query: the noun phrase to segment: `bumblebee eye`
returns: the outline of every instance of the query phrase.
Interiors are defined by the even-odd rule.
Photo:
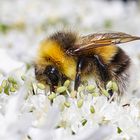
[[[49,81],[45,81],[47,82],[51,85],[53,86],[57,86],[59,82],[60,78],[60,76],[59,72],[56,67],[49,65],[51,66],[47,66],[44,72],[44,73],[46,76],[48,80]]]

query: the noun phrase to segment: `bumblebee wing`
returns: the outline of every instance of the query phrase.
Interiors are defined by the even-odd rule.
[[[102,47],[110,45],[121,44],[119,43],[124,43],[140,39],[140,37],[130,35],[125,33],[119,32],[115,33],[101,33],[93,34],[86,36],[81,37],[76,43],[74,47],[68,50],[67,52],[72,55],[80,54],[81,52],[81,55],[83,51],[85,52],[86,50],[90,50],[96,47]]]

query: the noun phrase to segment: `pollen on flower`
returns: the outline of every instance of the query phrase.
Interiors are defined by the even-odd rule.
[[[77,107],[80,108],[83,106],[84,100],[83,99],[79,99],[77,102]]]
[[[90,93],[94,92],[96,88],[95,86],[91,85],[90,85],[86,87],[86,90]]]
[[[48,99],[50,100],[54,100],[52,99],[56,98],[56,95],[53,91],[49,96],[48,94]]]
[[[62,93],[66,91],[67,87],[65,86],[60,86],[62,87],[58,87],[56,91],[56,93]]]

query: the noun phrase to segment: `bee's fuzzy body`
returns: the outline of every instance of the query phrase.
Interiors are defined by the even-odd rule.
[[[74,33],[68,32],[59,32],[55,34],[44,40],[39,48],[37,57],[36,62],[36,68],[35,72],[37,80],[38,80],[47,84],[47,79],[44,72],[47,67],[51,65],[51,66],[55,66],[55,68],[60,72],[59,76],[60,75],[66,79],[69,79],[74,80],[77,75],[77,69],[78,61],[82,59],[82,64],[80,68],[81,71],[79,72],[81,75],[80,80],[85,77],[87,76],[91,76],[93,74],[96,79],[95,80],[99,82],[101,86],[105,85],[108,81],[112,80],[117,82],[119,86],[121,93],[123,88],[124,88],[126,84],[125,84],[128,79],[129,75],[127,72],[130,66],[130,59],[128,55],[120,48],[113,44],[107,45],[100,47],[94,47],[91,49],[84,51],[80,54],[76,55],[70,55],[67,51],[72,48],[74,48],[74,45],[78,42],[80,37]],[[95,60],[94,56],[97,56],[102,66],[103,63],[103,71],[102,69]],[[105,66],[105,71],[104,69]]]

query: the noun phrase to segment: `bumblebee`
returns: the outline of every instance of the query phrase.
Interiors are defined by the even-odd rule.
[[[55,89],[58,85],[62,85],[66,79],[75,80],[74,86],[74,90],[78,91],[77,90],[83,79],[93,76],[96,82],[99,87],[104,88],[109,80],[115,81],[118,85],[120,92],[126,87],[126,82],[129,76],[128,70],[130,66],[131,62],[129,57],[122,49],[117,46],[117,44],[124,43],[140,39],[140,37],[134,36],[124,33],[120,32],[114,33],[98,33],[92,34],[85,36],[80,36],[72,32],[67,32],[61,31],[54,34],[43,41],[42,42],[39,48],[37,56],[35,63],[35,76],[38,81],[50,86],[50,91],[55,91]]]

